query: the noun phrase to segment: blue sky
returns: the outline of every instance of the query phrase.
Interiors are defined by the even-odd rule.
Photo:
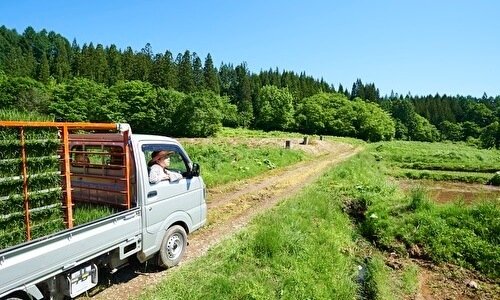
[[[358,77],[365,83],[374,83],[382,96],[393,92],[405,95],[409,92],[413,95],[442,94],[481,97],[485,91],[490,96],[500,96],[500,1],[494,0],[463,1],[459,0],[379,1],[290,0],[204,1],[168,1],[152,0],[146,1],[108,0],[64,1],[60,0],[44,1],[0,1],[0,24],[21,34],[30,25],[38,32],[44,29],[61,34],[71,42],[75,38],[80,46],[91,42],[108,46],[112,44],[123,50],[129,46],[137,52],[150,42],[154,53],[172,52],[174,56],[187,50],[197,53],[202,60],[210,53],[217,68],[222,62],[237,65],[245,61],[251,73],[277,68],[298,73],[303,72],[315,78],[321,78],[338,88],[339,83],[350,90]]]

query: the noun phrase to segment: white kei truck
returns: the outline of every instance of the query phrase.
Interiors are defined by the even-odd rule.
[[[95,287],[102,272],[113,272],[128,264],[129,259],[154,262],[166,268],[178,265],[187,247],[187,235],[205,225],[207,211],[205,185],[200,174],[200,166],[193,162],[177,140],[163,136],[132,134],[129,124],[17,121],[0,121],[0,299],[64,299],[73,298]],[[175,182],[163,181],[153,184],[149,183],[148,164],[153,152],[163,150],[171,152],[168,170],[182,174],[183,178]]]

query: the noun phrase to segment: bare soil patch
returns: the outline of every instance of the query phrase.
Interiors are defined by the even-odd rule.
[[[438,300],[453,299],[467,300],[472,299],[499,299],[500,295],[500,286],[498,282],[495,282],[466,269],[451,264],[435,265],[434,263],[423,260],[412,259],[419,267],[419,291],[413,296],[407,299],[424,300],[429,300],[434,299]]]

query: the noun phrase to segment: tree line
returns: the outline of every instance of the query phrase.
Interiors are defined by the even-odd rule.
[[[91,43],[80,46],[75,39],[71,43],[61,35],[43,30],[37,32],[30,26],[21,34],[2,26],[0,30],[0,104],[2,108],[52,115],[57,120],[75,121],[126,122],[131,123],[136,132],[168,134],[174,136],[209,136],[217,133],[222,126],[241,127],[269,130],[297,131],[306,134],[317,134],[347,136],[373,141],[393,139],[432,141],[445,140],[473,142],[484,147],[499,147],[500,95],[495,98],[484,95],[479,99],[473,97],[438,95],[418,96],[393,94],[381,96],[374,83],[364,84],[359,78],[350,90],[339,84],[337,88],[321,79],[316,79],[304,73],[276,69],[262,70],[257,74],[251,73],[244,62],[235,66],[231,63],[222,63],[217,69],[209,53],[203,60],[195,53],[188,50],[175,56],[168,50],[163,53],[154,53],[149,43],[138,52],[128,47],[123,51],[114,45],[106,46]]]

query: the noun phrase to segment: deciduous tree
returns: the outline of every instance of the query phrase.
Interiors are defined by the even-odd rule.
[[[294,116],[293,97],[287,88],[279,88],[275,86],[269,85],[261,88],[255,103],[255,127],[266,130],[287,130],[293,127],[294,121]]]

